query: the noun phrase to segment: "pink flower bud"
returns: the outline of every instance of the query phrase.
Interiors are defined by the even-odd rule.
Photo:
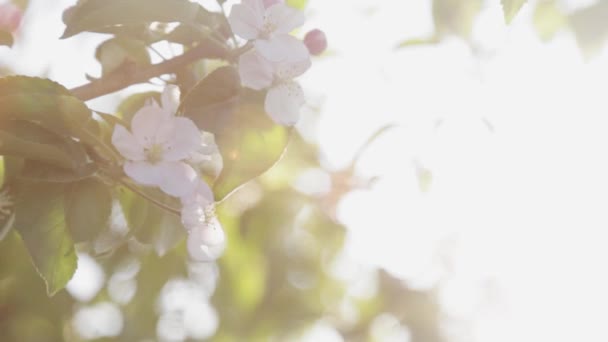
[[[313,55],[319,55],[325,51],[327,47],[327,41],[326,36],[324,32],[318,29],[314,29],[305,34],[304,42],[309,51]]]
[[[268,8],[276,4],[282,3],[281,4],[285,2],[284,0],[263,0],[265,9],[266,8]]]
[[[0,5],[0,29],[7,30],[11,32],[15,31],[19,28],[22,18],[22,13],[21,9],[11,3],[8,3]]]

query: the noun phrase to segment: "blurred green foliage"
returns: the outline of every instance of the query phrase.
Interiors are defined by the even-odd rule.
[[[567,6],[562,0],[540,0],[532,2],[525,0],[501,0],[505,22],[510,25],[524,6],[532,6],[532,22],[541,40],[550,40],[561,30],[571,30],[574,34],[581,51],[586,58],[591,58],[602,49],[608,36],[608,26],[605,19],[608,14],[608,2],[604,0],[597,1],[585,7],[574,10],[566,10]],[[484,3],[480,0],[432,0],[432,12],[434,23],[434,32],[428,37],[408,39],[398,44],[397,48],[437,44],[447,37],[455,36],[467,41],[474,48],[474,43],[471,39],[471,31]]]

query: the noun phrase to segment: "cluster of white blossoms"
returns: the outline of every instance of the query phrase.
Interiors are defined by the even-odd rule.
[[[239,73],[243,86],[257,90],[267,90],[265,102],[265,111],[278,124],[289,126],[296,124],[299,118],[300,108],[306,103],[302,88],[294,79],[309,69],[311,65],[310,54],[320,54],[325,50],[326,44],[325,35],[320,30],[312,30],[303,42],[289,33],[304,24],[305,18],[302,12],[287,5],[281,0],[242,0],[242,2],[233,6],[228,19],[233,32],[240,37],[252,42],[254,48],[241,55],[239,61]]]
[[[218,174],[221,168],[221,156],[211,134],[200,131],[190,119],[176,116],[179,102],[176,95],[178,87],[168,86],[163,92],[160,105],[153,101],[149,102],[135,114],[132,120],[130,129],[116,124],[112,137],[112,143],[125,159],[123,167],[125,174],[138,184],[158,188],[167,194],[179,198],[181,203],[181,220],[188,233],[187,245],[191,258],[198,261],[210,261],[220,256],[225,247],[225,236],[214,212],[214,196],[209,186],[200,175],[204,172]],[[228,20],[234,33],[242,38],[252,42],[253,48],[242,54],[239,59],[239,73],[243,86],[258,90],[266,90],[265,111],[278,124],[289,126],[297,124],[300,109],[305,102],[303,90],[294,79],[306,72],[311,67],[311,54],[318,55],[326,49],[327,43],[324,33],[319,30],[312,30],[301,40],[291,35],[291,31],[303,25],[305,19],[303,13],[285,4],[284,0],[242,0],[242,2],[233,6]]]
[[[116,125],[112,137],[112,144],[125,159],[123,170],[132,180],[141,185],[160,188],[166,194],[179,198],[182,205],[181,212],[182,223],[188,232],[187,246],[192,259],[199,261],[211,261],[220,256],[225,246],[225,235],[214,213],[214,197],[209,185],[200,177],[207,161],[211,163],[219,158],[219,151],[209,133],[201,132],[191,119],[175,116],[179,104],[176,86],[167,86],[162,94],[160,106],[152,99],[133,116],[130,131],[121,125]]]

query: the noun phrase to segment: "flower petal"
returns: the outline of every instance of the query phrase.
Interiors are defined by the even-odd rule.
[[[277,64],[275,73],[277,77],[281,80],[287,81],[297,77],[301,75],[308,70],[311,66],[311,60],[308,56],[307,58],[297,61],[288,61]]]
[[[187,230],[191,230],[196,227],[200,226],[206,222],[207,218],[205,211],[205,208],[214,204],[214,196],[210,187],[204,180],[199,179],[196,186],[195,190],[191,193],[181,197],[180,199],[182,204],[181,217],[182,223]]]
[[[271,64],[253,50],[251,50],[240,56],[238,68],[241,81],[243,86],[257,90],[260,90],[268,87],[272,84],[273,78],[273,68]]]
[[[163,160],[170,161],[177,161],[185,159],[200,148],[203,142],[201,132],[193,121],[184,117],[177,117],[170,120],[173,127],[171,136],[167,139],[163,141]]]
[[[207,262],[215,260],[220,257],[224,250],[226,245],[225,233],[216,218],[212,218],[207,224],[192,229],[189,234],[187,240],[187,246],[190,257],[194,260],[203,262]]]
[[[215,136],[214,134],[209,132],[201,131],[201,135],[202,139],[203,142],[201,146],[197,151],[199,153],[210,155],[214,154],[219,153],[219,148],[216,143],[215,140]]]
[[[301,87],[298,83],[292,81],[282,83],[270,89],[266,95],[265,104],[265,109],[268,115],[277,123],[282,125],[291,126],[295,125],[299,118],[300,107],[305,103],[305,99],[303,91]]]
[[[306,20],[303,12],[294,8],[284,4],[277,4],[269,7],[266,11],[265,22],[270,26],[276,28],[274,32],[279,33],[287,34],[296,28],[302,26]]]
[[[145,153],[143,148],[133,134],[121,125],[116,125],[113,132],[111,140],[114,146],[122,156],[129,160],[134,161],[143,161],[145,158]]]
[[[245,39],[250,40],[257,38],[263,25],[264,11],[264,7],[263,0],[243,0],[241,4],[232,5],[231,11],[228,17],[228,21],[233,32],[237,35]]]
[[[217,179],[223,168],[223,159],[219,149],[215,142],[214,135],[208,132],[202,132],[203,144],[198,150],[189,156],[188,163],[205,175],[210,175]]]
[[[181,221],[184,227],[188,232],[204,224],[206,219],[203,207],[195,203],[183,205],[181,211]]]
[[[179,88],[174,85],[169,85],[165,87],[165,88],[161,96],[161,102],[163,110],[166,116],[171,116],[175,115],[179,106],[180,101],[179,100]]]
[[[143,106],[134,116],[131,125],[132,132],[142,147],[147,148],[151,147],[153,144],[158,143],[157,138],[159,127],[164,127],[165,121],[167,120],[162,110],[156,106]]]
[[[309,58],[310,54],[305,44],[300,40],[288,34],[280,34],[272,36],[268,39],[257,39],[254,44],[256,50],[260,55],[268,60],[273,62],[296,61],[300,61]]]
[[[214,195],[211,189],[207,183],[203,180],[199,179],[193,191],[180,198],[181,202],[183,206],[196,205],[204,208],[209,205],[214,203]]]
[[[123,167],[125,173],[137,183],[142,185],[151,186],[159,186],[161,182],[163,177],[162,170],[158,164],[153,164],[143,161],[137,161],[133,162],[126,162]]]
[[[198,176],[195,170],[187,164],[182,162],[165,162],[157,164],[160,170],[161,178],[159,185],[162,191],[172,196],[179,197],[184,196],[193,191],[195,188]]]
[[[267,9],[272,6],[276,4],[284,4],[285,0],[264,0],[263,3],[264,3],[264,7]]]

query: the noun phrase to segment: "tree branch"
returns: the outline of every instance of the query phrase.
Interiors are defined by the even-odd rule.
[[[71,89],[72,94],[81,100],[86,101],[118,91],[132,85],[145,82],[151,78],[170,73],[172,73],[185,66],[203,58],[218,58],[229,59],[231,56],[230,52],[223,47],[217,45],[210,41],[205,41],[181,55],[166,61],[137,69],[131,70],[119,70],[104,77],[78,87]]]

